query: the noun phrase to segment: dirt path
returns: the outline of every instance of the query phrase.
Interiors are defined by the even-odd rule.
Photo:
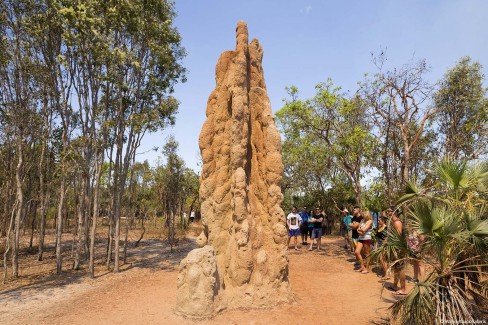
[[[173,314],[175,302],[177,270],[179,262],[194,245],[191,241],[181,244],[176,254],[172,254],[158,241],[148,241],[132,255],[131,264],[125,271],[118,274],[102,273],[94,280],[81,277],[60,283],[53,281],[45,281],[39,284],[0,292],[0,324],[214,324],[370,324],[370,321],[380,322],[387,314],[387,308],[395,299],[387,290],[381,291],[382,285],[375,273],[363,275],[353,271],[353,255],[341,248],[342,240],[337,237],[328,237],[325,241],[325,252],[310,252],[303,248],[298,252],[291,250],[289,256],[290,263],[289,275],[296,303],[263,310],[243,310],[225,311],[212,319],[196,322]]]

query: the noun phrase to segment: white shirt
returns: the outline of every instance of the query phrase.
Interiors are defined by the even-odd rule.
[[[287,217],[288,224],[290,225],[290,229],[299,229],[299,224],[302,220],[301,216],[297,213],[290,213]]]

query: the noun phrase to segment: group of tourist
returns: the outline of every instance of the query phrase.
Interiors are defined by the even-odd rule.
[[[362,211],[361,207],[357,205],[352,208],[352,215],[347,208],[343,209],[339,218],[341,235],[344,239],[344,248],[354,253],[357,261],[356,271],[365,274],[371,272],[370,255],[373,248],[373,232],[375,241],[374,248],[380,248],[387,239],[388,226],[400,236],[405,236],[411,252],[415,253],[422,239],[414,232],[408,236],[404,229],[403,224],[396,212],[395,207],[390,207],[379,216],[375,225],[370,211]],[[327,222],[328,216],[320,207],[310,212],[305,206],[299,213],[297,207],[293,207],[291,212],[286,219],[288,230],[288,248],[290,248],[290,241],[294,237],[294,249],[299,251],[298,238],[301,237],[302,245],[309,245],[309,251],[313,250],[315,244],[318,251],[322,250],[321,237],[325,234],[324,227],[326,223],[332,226],[333,222]],[[385,281],[390,279],[390,269],[394,272],[393,284],[385,286],[394,293],[393,294],[401,296],[406,295],[406,278],[405,271],[406,263],[402,261],[389,265],[386,256],[379,255],[379,261],[383,272],[381,279]],[[414,273],[411,282],[418,282],[423,277],[424,269],[423,265],[413,255],[412,262]],[[310,243],[306,242],[310,237]]]
[[[294,238],[294,249],[299,251],[298,240],[299,235],[302,241],[301,245],[309,245],[309,251],[313,250],[315,240],[316,249],[320,251],[321,249],[321,239],[324,234],[331,234],[332,232],[333,219],[325,213],[322,209],[317,207],[315,210],[308,211],[304,206],[299,213],[296,206],[293,206],[291,213],[287,216],[288,238],[288,247],[290,246],[290,242],[292,237]],[[310,237],[310,243],[307,242]]]

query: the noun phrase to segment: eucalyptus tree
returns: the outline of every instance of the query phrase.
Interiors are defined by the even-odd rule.
[[[466,159],[475,159],[488,153],[488,147],[486,144],[488,141],[488,98],[486,97],[487,89],[483,86],[484,76],[482,72],[482,65],[478,62],[473,62],[470,57],[462,57],[453,68],[449,69],[440,83],[440,87],[434,95],[434,100],[435,106],[439,108],[439,113],[436,120],[439,126],[438,133],[443,135],[443,153],[455,159],[465,158]]]
[[[171,96],[175,82],[184,81],[185,69],[181,66],[180,62],[185,53],[180,44],[181,38],[176,28],[172,25],[175,14],[173,4],[167,1],[150,0],[146,1],[139,0],[128,3],[116,3],[113,7],[116,14],[114,21],[113,49],[113,62],[108,74],[110,78],[114,80],[114,95],[115,103],[113,113],[115,144],[116,148],[113,179],[115,191],[113,206],[115,223],[114,272],[119,270],[119,250],[121,205],[130,163],[137,150],[144,135],[148,132],[153,132],[174,123],[174,116],[179,103]]]
[[[340,88],[334,86],[331,80],[325,83],[321,83],[316,86],[316,94],[312,99],[304,100],[298,100],[298,91],[295,86],[288,89],[291,99],[286,101],[284,107],[276,113],[278,123],[285,136],[285,143],[284,150],[289,149],[296,153],[290,154],[285,151],[284,156],[294,157],[295,164],[301,164],[299,154],[311,159],[303,162],[305,168],[297,167],[310,175],[310,171],[316,170],[316,180],[326,177],[329,184],[331,179],[329,171],[333,165],[348,177],[351,187],[354,191],[357,203],[361,204],[361,186],[360,181],[369,156],[371,152],[372,144],[366,112],[367,107],[359,97],[348,98],[340,92]],[[314,166],[310,170],[306,165]],[[318,184],[325,184],[319,181]]]
[[[384,54],[372,59],[379,71],[371,78],[362,83],[359,93],[368,103],[375,126],[372,130],[376,138],[377,147],[382,149],[380,154],[382,158],[381,171],[387,181],[387,191],[390,198],[396,192],[405,187],[406,182],[410,177],[417,162],[414,158],[414,150],[419,154],[424,150],[420,148],[427,127],[439,109],[430,105],[431,96],[434,88],[426,79],[428,68],[426,61],[422,60],[389,70],[383,68],[386,60]],[[399,177],[399,188],[395,189],[391,181]],[[397,170],[401,172],[397,175]]]
[[[90,193],[90,178],[85,176],[82,186],[85,199],[79,201],[77,257],[83,244],[82,231],[87,229],[87,215],[89,203],[93,201],[93,212],[91,248],[92,256],[98,207],[98,186],[104,159],[103,153],[108,144],[115,157],[110,156],[112,170],[110,175],[112,202],[111,213],[114,250],[114,272],[119,271],[119,252],[121,207],[130,165],[144,135],[162,128],[173,122],[178,103],[171,95],[175,83],[184,79],[185,71],[180,62],[185,53],[180,44],[180,35],[172,23],[175,15],[173,4],[167,1],[145,0],[127,2],[109,1],[66,1],[56,9],[62,17],[65,67],[69,73],[79,100],[78,118],[81,128],[81,138],[85,145],[80,147],[82,159],[86,164],[82,165],[83,175],[90,175],[90,171],[96,170],[94,193]],[[111,261],[112,242],[110,241],[107,262]]]
[[[184,169],[185,171],[184,161],[177,155],[178,142],[171,136],[163,147],[163,154],[167,163],[158,170],[155,179],[156,185],[159,189],[160,197],[164,200],[162,200],[166,216],[166,224],[168,227],[168,239],[172,252],[175,236],[175,219],[177,214],[181,213],[181,209],[184,199],[182,196],[182,190],[184,183]]]
[[[39,78],[35,78],[38,70],[34,56],[33,39],[30,32],[29,25],[30,17],[38,10],[35,1],[4,1],[0,6],[2,13],[1,28],[5,35],[2,40],[2,53],[0,65],[0,118],[5,126],[6,139],[12,140],[11,147],[16,164],[14,171],[15,181],[11,185],[15,184],[15,201],[13,205],[12,218],[9,226],[7,242],[8,248],[5,253],[5,261],[8,253],[10,240],[10,233],[13,227],[12,264],[14,278],[18,276],[18,255],[21,225],[25,217],[25,180],[27,164],[25,160],[27,150],[34,140],[37,121],[40,92]]]

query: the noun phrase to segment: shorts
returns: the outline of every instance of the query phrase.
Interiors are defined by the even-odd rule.
[[[372,240],[370,239],[366,239],[364,240],[360,240],[358,241],[363,244],[370,245],[371,247],[372,243]]]
[[[312,239],[315,238],[321,238],[322,236],[322,228],[313,228],[313,229],[311,237]]]
[[[305,225],[304,227],[303,224],[300,228],[300,233],[303,234],[307,234],[308,232],[308,226]]]
[[[289,229],[288,232],[288,236],[290,237],[295,236],[299,236],[300,234],[300,229]]]
[[[403,260],[401,261],[400,261],[394,264],[393,267],[395,270],[399,271],[405,268],[406,264],[404,260]]]

